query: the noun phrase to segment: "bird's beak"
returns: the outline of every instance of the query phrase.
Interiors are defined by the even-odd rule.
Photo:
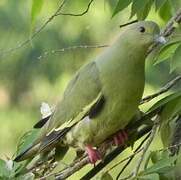
[[[156,43],[165,44],[167,41],[164,36],[157,35],[155,38],[155,41]]]

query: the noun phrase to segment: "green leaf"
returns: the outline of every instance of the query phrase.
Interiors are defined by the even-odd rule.
[[[171,11],[172,7],[169,0],[167,0],[161,8],[160,7],[159,14],[160,16],[165,22],[169,20],[172,16],[172,15]]]
[[[160,178],[159,179],[159,174],[155,173],[150,174],[141,176],[138,177],[138,180],[159,180]]]
[[[34,25],[35,21],[37,17],[41,11],[43,4],[44,0],[32,0],[32,4],[31,15],[31,23],[33,27]]]
[[[115,8],[113,13],[112,16],[113,17],[119,12],[126,8],[132,1],[133,0],[119,0],[116,6],[116,8]]]
[[[154,164],[159,161],[162,157],[162,153],[161,155],[162,152],[158,151],[152,151],[150,155],[150,158],[153,164]]]
[[[35,175],[32,173],[28,173],[26,174],[18,177],[14,180],[34,180],[35,179]]]
[[[166,1],[167,0],[155,0],[155,7],[156,11],[162,7]]]
[[[160,132],[161,140],[163,144],[163,147],[168,147],[168,145],[170,141],[171,131],[170,124],[168,123],[162,123],[161,127],[160,128]]]
[[[163,61],[166,60],[172,56],[179,45],[179,44],[181,41],[179,40],[175,41],[173,41],[172,43],[172,41],[167,43],[167,44],[162,47],[161,46],[160,52],[159,50],[157,57],[156,55],[154,62],[156,63],[154,63],[155,65],[158,64]]]
[[[180,44],[175,51],[175,52],[172,58],[171,57],[170,66],[170,72],[173,72],[177,67],[181,67],[181,44]]]
[[[162,174],[167,173],[169,171],[173,170],[174,166],[174,162],[176,159],[176,157],[166,157],[168,158],[164,158],[158,161],[150,167],[146,169],[146,170],[142,173],[146,175],[147,174],[157,173]]]
[[[105,173],[101,173],[101,175],[100,175],[94,179],[97,180],[113,180],[112,176],[107,172],[103,172]]]
[[[171,100],[164,105],[166,106],[164,106],[160,115],[161,121],[164,122],[162,121],[166,122],[166,123],[181,111],[181,96],[178,96],[178,97]]]
[[[149,0],[145,7],[144,7],[143,11],[138,11],[137,14],[137,18],[140,20],[144,20],[148,15],[150,11],[151,7],[153,3],[153,0]]]
[[[3,179],[7,178],[7,180],[10,174],[10,171],[8,169],[5,161],[1,159],[0,160],[0,179],[3,178]]]
[[[145,1],[141,0],[134,0],[132,4],[131,13],[130,19],[131,18],[136,14],[138,19],[141,20],[142,20],[147,16],[150,9],[151,5],[153,1],[151,0],[143,0]]]
[[[158,101],[150,108],[148,108],[150,109],[146,112],[149,113],[157,109],[162,107],[170,101],[172,101],[174,99],[181,97],[181,91],[180,91],[173,93],[169,95]]]
[[[35,129],[26,133],[21,137],[17,146],[17,152],[15,153],[19,154],[19,153],[24,151],[25,150],[33,143],[36,138],[38,133],[39,133],[39,130],[37,129]]]
[[[160,126],[161,139],[164,146],[165,147],[167,147],[169,144],[171,135],[173,130],[171,130],[170,123],[172,119],[173,121],[175,116],[180,114],[181,110],[181,97],[178,97],[174,99],[169,101],[163,108],[161,113],[160,114],[161,128]]]
[[[174,13],[176,13],[176,12],[181,6],[181,0],[170,0],[171,2],[171,4],[174,10]]]

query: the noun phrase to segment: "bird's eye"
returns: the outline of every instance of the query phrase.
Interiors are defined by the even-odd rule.
[[[139,29],[140,32],[143,33],[145,32],[145,29],[142,25]]]

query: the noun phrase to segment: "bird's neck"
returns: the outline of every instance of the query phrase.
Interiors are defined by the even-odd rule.
[[[98,61],[98,63],[103,70],[111,72],[117,72],[116,74],[118,75],[120,71],[120,75],[125,75],[130,73],[133,72],[144,75],[144,71],[146,54],[146,48],[137,46],[132,47],[132,44],[130,44],[126,42],[125,43],[123,39],[123,42],[117,42],[103,53],[99,58]],[[108,71],[105,69],[109,69]]]

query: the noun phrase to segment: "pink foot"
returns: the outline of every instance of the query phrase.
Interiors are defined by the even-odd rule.
[[[101,156],[98,150],[94,149],[91,145],[87,145],[86,148],[85,148],[89,158],[89,160],[91,164],[95,164],[97,160],[101,160]]]
[[[119,131],[113,138],[113,144],[117,146],[122,145],[126,144],[125,143],[128,139],[128,137],[127,132],[126,132],[123,130]]]

